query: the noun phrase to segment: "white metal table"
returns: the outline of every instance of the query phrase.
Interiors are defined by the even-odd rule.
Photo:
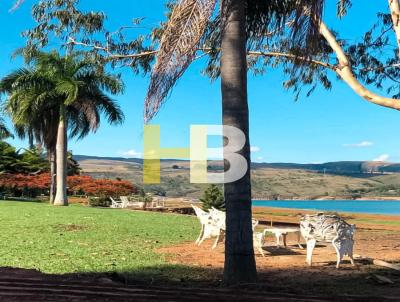
[[[265,228],[263,232],[264,236],[268,233],[272,233],[276,236],[277,244],[277,248],[281,247],[280,246],[281,241],[281,237],[283,242],[284,247],[287,247],[287,236],[289,233],[293,233],[297,234],[297,244],[299,248],[303,249],[302,245],[300,244],[300,240],[301,236],[300,229],[299,227],[267,227],[269,228]]]

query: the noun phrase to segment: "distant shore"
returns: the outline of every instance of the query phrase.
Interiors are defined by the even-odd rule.
[[[375,230],[387,230],[400,232],[400,227],[399,216],[394,215],[359,213],[350,213],[344,212],[340,214],[350,223],[356,224],[357,228],[361,228]],[[259,220],[276,223],[299,223],[300,216],[307,214],[315,214],[316,210],[308,210],[294,209],[265,207],[255,207],[253,210],[253,217]]]
[[[358,200],[363,201],[367,200],[382,201],[400,201],[400,196],[389,196],[391,197],[381,196],[363,197],[351,199],[347,197],[335,196],[323,196],[325,197],[312,198],[308,197],[284,198],[273,199],[263,198],[252,198],[252,200],[262,201],[265,200],[294,200],[292,201],[301,200],[312,200],[316,201],[321,200],[319,201],[330,200]]]

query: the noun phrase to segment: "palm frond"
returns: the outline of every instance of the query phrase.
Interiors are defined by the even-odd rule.
[[[77,138],[78,140],[82,139],[88,135],[91,131],[94,132],[97,130],[100,124],[100,117],[95,107],[93,112],[92,106],[90,109],[84,108],[86,106],[77,106],[77,104],[72,104],[74,105],[68,107],[67,116],[68,120],[70,121],[68,125],[69,127],[69,138]]]
[[[145,107],[144,118],[146,122],[156,115],[169,92],[195,58],[196,52],[207,26],[209,20],[215,8],[216,0],[180,0],[174,9],[170,17],[160,42],[160,49],[156,58],[156,62],[151,75],[151,80],[145,102]]]
[[[75,108],[78,108],[84,112],[89,112],[90,107],[96,108],[100,112],[105,116],[110,124],[119,124],[123,123],[124,119],[124,115],[120,107],[117,102],[104,93],[99,89],[91,89],[89,90],[81,91],[81,95],[78,97],[81,101],[74,104]],[[90,118],[90,115],[87,116]]]
[[[320,49],[321,41],[319,30],[319,26],[324,6],[324,0],[296,0],[296,6],[293,13],[293,24],[291,25],[292,43],[293,48],[300,48],[307,49],[308,53],[312,54]]]
[[[86,84],[86,86],[99,87],[103,90],[112,94],[118,94],[123,92],[125,87],[120,77],[105,72],[97,73],[96,71],[90,70],[91,71],[86,71],[78,73],[76,77],[77,80],[82,82]]]
[[[21,68],[12,72],[0,80],[0,93],[9,93],[13,91],[17,81],[20,77],[23,77],[29,75],[32,71],[26,68]]]
[[[125,117],[120,107],[115,100],[114,100],[110,98],[106,95],[100,92],[100,93],[97,97],[96,101],[98,105],[99,109],[106,117],[108,121],[108,123],[113,124],[122,124],[124,121]]]
[[[12,135],[7,128],[5,124],[3,119],[0,116],[0,140],[3,139],[8,138],[6,137],[11,137]]]
[[[61,78],[63,79],[58,80],[56,85],[55,90],[59,95],[63,95],[66,97],[64,101],[65,105],[69,105],[76,101],[78,96],[80,84],[82,83],[73,80],[71,79]]]

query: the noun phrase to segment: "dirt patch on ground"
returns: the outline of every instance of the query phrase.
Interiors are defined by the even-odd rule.
[[[58,231],[71,232],[83,231],[88,229],[88,226],[84,225],[70,224],[58,224],[53,227]]]
[[[400,272],[379,267],[358,261],[356,267],[351,266],[350,262],[346,259],[339,270],[335,269],[336,261],[336,253],[331,245],[318,244],[314,252],[313,267],[308,267],[305,262],[306,251],[299,248],[296,244],[296,237],[288,235],[288,248],[275,248],[275,239],[271,237],[267,238],[267,243],[264,249],[266,256],[256,255],[257,268],[260,274],[260,284],[277,287],[286,292],[293,292],[301,294],[341,294],[400,297]],[[157,251],[163,253],[171,263],[189,265],[197,267],[207,267],[221,274],[224,262],[224,248],[222,243],[214,250],[210,249],[213,241],[209,240],[199,247],[191,242],[161,249]],[[400,232],[381,230],[359,230],[356,234],[356,239],[355,253],[361,255],[396,263],[400,263]],[[391,285],[382,285],[369,278],[377,274],[390,278],[395,283]]]

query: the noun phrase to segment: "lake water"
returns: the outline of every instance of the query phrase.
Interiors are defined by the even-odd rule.
[[[400,201],[397,201],[351,200],[283,200],[253,200],[253,206],[258,207],[270,207],[283,208],[298,209],[322,211],[348,212],[353,213],[383,214],[392,215],[400,215]]]

